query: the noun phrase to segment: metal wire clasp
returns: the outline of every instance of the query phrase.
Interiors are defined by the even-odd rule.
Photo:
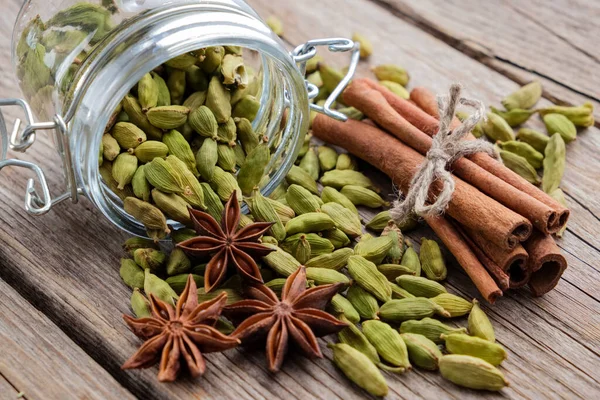
[[[52,206],[69,198],[76,204],[78,197],[78,192],[71,157],[66,124],[61,116],[55,115],[53,121],[47,122],[34,122],[32,111],[27,102],[21,99],[0,99],[0,171],[5,167],[18,167],[30,169],[36,173],[41,189],[41,196],[35,188],[35,179],[29,178],[25,195],[25,210],[32,215],[41,215],[47,213]],[[50,192],[44,172],[37,164],[17,159],[7,159],[8,149],[19,152],[24,152],[35,143],[36,130],[54,130],[56,139],[57,149],[61,155],[67,181],[67,192],[54,199],[51,198]],[[20,106],[25,114],[26,126],[21,131],[21,119],[16,119],[9,139],[7,127],[1,108],[4,106]]]
[[[304,75],[306,71],[306,62],[317,54],[317,46],[328,46],[329,51],[334,52],[352,52],[351,59],[347,74],[329,96],[326,101],[323,107],[310,103],[310,107],[314,110],[322,113],[336,119],[343,121],[347,121],[347,116],[331,108],[333,104],[342,93],[350,82],[354,75],[359,61],[360,53],[360,44],[349,39],[341,38],[329,38],[327,39],[321,39],[311,40],[295,48],[291,54],[294,60],[299,66],[301,73]],[[309,99],[313,99],[319,95],[319,88],[315,85],[307,81],[305,81]]]

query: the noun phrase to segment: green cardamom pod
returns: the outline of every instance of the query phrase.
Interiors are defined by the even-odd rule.
[[[124,210],[131,215],[145,226],[149,235],[149,237],[156,241],[162,239],[171,232],[169,228],[168,228],[164,214],[156,207],[148,203],[133,197],[127,197],[124,201]]]
[[[483,129],[486,136],[490,139],[495,142],[500,141],[510,141],[515,139],[513,130],[509,124],[500,116],[494,113],[488,112],[487,115],[487,120],[483,124]]]
[[[303,187],[309,191],[314,194],[318,194],[318,189],[316,181],[305,171],[299,167],[294,165],[291,168],[286,177],[286,179],[289,185],[293,185],[295,184]]]
[[[151,108],[146,114],[150,123],[154,126],[161,129],[169,130],[178,128],[186,123],[190,112],[189,108],[179,105],[173,105],[171,106],[166,106]]]
[[[436,281],[441,281],[446,279],[447,273],[447,269],[439,246],[437,242],[423,238],[421,243],[420,258],[421,268],[429,280],[430,279]]]
[[[353,306],[363,320],[378,319],[377,315],[379,308],[377,298],[356,284],[353,284],[348,290],[346,297]]]
[[[347,107],[339,109],[338,110],[339,112],[345,115],[350,119],[358,121],[363,121],[361,120],[365,119],[365,115],[359,110],[353,107]],[[336,163],[336,169],[340,169],[338,168],[337,167],[337,161]]]
[[[578,127],[590,127],[594,125],[595,121],[593,111],[594,111],[594,107],[591,102],[585,102],[582,106],[574,107],[557,106],[555,105],[545,108],[539,110],[540,115],[553,114],[560,114],[566,117]]]
[[[151,192],[151,188],[145,176],[144,170],[145,166],[143,165],[138,167],[132,179],[131,183],[133,191],[136,197],[146,202],[150,202]]]
[[[202,144],[196,155],[196,165],[199,172],[202,177],[208,181],[212,180],[214,173],[218,160],[218,146],[217,141],[211,138],[207,138]]]
[[[241,167],[238,176],[238,182],[242,192],[247,194],[252,192],[253,188],[258,185],[263,176],[264,176],[265,170],[271,159],[271,156],[268,143],[268,138],[264,136],[260,144],[251,151],[247,156],[244,163]]]
[[[362,205],[371,208],[378,208],[384,206],[388,207],[390,203],[386,201],[380,196],[375,192],[369,189],[365,188],[361,186],[353,185],[348,185],[341,188],[341,193],[345,196],[355,205]]]
[[[539,185],[541,181],[534,167],[523,157],[514,153],[502,150],[499,152],[505,166],[525,179],[529,182],[535,185]]]
[[[164,79],[160,75],[155,72],[151,72],[151,75],[156,85],[158,92],[157,101],[156,106],[167,106],[171,105],[171,98],[168,86]]]
[[[212,112],[218,123],[226,123],[231,118],[232,110],[230,102],[231,100],[231,94],[225,87],[217,76],[214,76],[210,81],[207,94],[206,105]]]
[[[205,49],[204,59],[200,65],[200,66],[205,73],[210,74],[214,73],[221,65],[223,59],[225,55],[225,51],[224,47],[220,46],[216,46],[214,47],[210,47]]]
[[[295,272],[301,265],[292,255],[286,252],[279,247],[267,244],[263,244],[266,246],[271,248],[275,250],[268,255],[262,258],[267,266],[273,270],[278,274],[284,276],[289,276]]]
[[[194,65],[198,60],[193,54],[189,53],[185,53],[168,60],[165,64],[169,67],[177,69],[184,70]]]
[[[146,141],[147,137],[143,130],[142,130],[132,123],[126,122],[117,122],[114,126],[111,132],[112,135],[116,140],[122,148],[126,150],[131,148],[135,148],[142,143]]]
[[[443,293],[447,293],[446,289],[442,285],[435,281],[422,277],[407,275],[403,275],[396,278],[396,283],[402,288],[417,297],[433,298]]]
[[[484,339],[463,334],[452,334],[446,335],[442,334],[441,337],[445,342],[445,346],[447,351],[452,354],[460,354],[480,358],[495,366],[500,365],[507,357],[506,350],[501,346],[493,342],[488,341]]]
[[[410,293],[404,289],[395,284],[390,282],[389,285],[392,291],[392,299],[414,298],[415,296]]]
[[[352,37],[352,40],[360,44],[360,58],[362,59],[366,59],[370,57],[372,55],[373,51],[373,46],[371,42],[363,35],[355,32]]]
[[[341,170],[355,170],[358,168],[356,159],[351,155],[347,153],[341,153],[338,157],[336,164],[336,169]]]
[[[520,109],[530,109],[539,101],[542,95],[542,86],[540,82],[534,81],[522,87],[502,100],[502,103],[507,110]]]
[[[255,132],[250,121],[245,118],[235,118],[234,121],[236,125],[237,137],[239,140],[245,153],[250,154],[254,148],[259,145],[259,136]]]
[[[318,151],[318,157],[320,169],[324,172],[329,171],[335,168],[337,163],[338,154],[335,150],[330,147],[322,145],[324,146],[319,146]]]
[[[440,321],[430,318],[424,318],[420,321],[414,320],[408,320],[401,323],[400,330],[401,333],[410,333],[419,334],[438,344],[445,342],[441,337],[442,334],[446,335],[454,333],[465,333],[467,332],[465,328],[454,328],[445,324]]]
[[[253,121],[256,117],[260,109],[260,103],[255,96],[249,95],[245,95],[236,103],[232,111],[232,116],[235,118],[244,118]]]
[[[224,210],[223,204],[220,198],[217,194],[208,183],[204,182],[200,184],[203,190],[207,213],[211,215],[216,220],[220,223],[222,218],[223,208]]]
[[[159,250],[154,249],[150,248],[140,249],[135,250],[133,255],[135,263],[144,269],[148,269],[153,272],[161,270],[164,265],[165,261],[167,257],[165,253]]]
[[[458,296],[448,293],[442,293],[430,299],[450,313],[451,318],[463,316],[467,314],[471,311],[472,307],[472,303]]]
[[[183,192],[183,178],[181,174],[173,168],[174,167],[164,159],[160,158],[155,158],[149,163],[145,165],[145,171],[146,178],[150,183],[154,187],[165,193],[174,193],[179,194]]]
[[[338,332],[338,340],[342,343],[346,344],[366,355],[372,362],[379,366],[381,362],[377,350],[370,342],[361,330],[352,322],[342,316],[340,319],[343,322],[349,323],[347,327]]]
[[[409,268],[399,264],[382,264],[377,266],[377,268],[388,280],[395,281],[399,277],[405,275],[409,275],[414,276],[415,272]]]
[[[221,74],[223,77],[223,83],[226,85],[237,85],[237,87],[243,88],[248,85],[248,75],[244,63],[243,57],[233,54],[226,54],[224,57],[220,67],[221,69]]]
[[[316,152],[314,148],[310,148],[301,160],[299,164],[299,167],[308,173],[312,179],[316,181],[319,177],[320,170],[319,163],[319,159]]]
[[[391,248],[393,244],[392,238],[388,236],[380,236],[382,237],[373,238],[367,241],[363,240],[359,241],[354,250],[355,255],[361,256],[367,260],[372,262],[375,264],[380,264],[386,256]]]
[[[194,229],[188,228],[179,228],[181,229],[174,230],[171,234],[171,238],[174,244],[177,244],[190,239],[198,236],[198,235]]]
[[[355,185],[374,190],[374,191],[379,192],[378,188],[373,183],[370,179],[360,172],[351,170],[332,170],[325,172],[321,179],[321,183],[325,186],[330,186],[337,189],[341,189],[345,186],[350,185]]]
[[[218,123],[212,111],[208,107],[204,106],[200,106],[192,111],[190,114],[188,121],[193,130],[197,132],[201,137],[211,138],[216,140],[217,136],[218,127]]]
[[[131,123],[140,128],[147,136],[149,138],[153,140],[162,140],[162,130],[153,126],[149,121],[146,115],[142,110],[141,106],[136,98],[128,93],[122,101],[122,105]]]
[[[526,143],[533,147],[534,149],[543,154],[550,139],[548,135],[529,128],[521,128],[517,133],[517,139],[522,142]]]
[[[333,361],[352,382],[364,389],[369,393],[375,396],[383,397],[387,395],[389,390],[385,379],[381,374],[376,365],[365,355],[359,351],[348,345],[342,343],[340,344],[330,344],[327,346],[333,349]]]
[[[286,278],[279,278],[271,280],[265,283],[265,286],[272,290],[279,296],[280,296],[286,282]]]
[[[509,141],[507,142],[501,142],[497,143],[499,147],[503,150],[514,153],[523,157],[536,169],[541,168],[543,164],[544,155],[536,150],[530,145],[524,142],[514,141]]]
[[[117,157],[112,165],[112,175],[114,179],[118,184],[117,189],[123,190],[126,185],[130,184],[138,168],[138,159],[134,156],[127,153],[122,153]]]
[[[333,244],[335,249],[340,249],[349,245],[350,245],[351,241],[346,234],[339,229],[335,228],[334,229],[328,230],[321,232],[321,235],[328,240]]]
[[[175,156],[180,160],[183,161],[188,168],[195,176],[199,175],[196,165],[196,161],[194,155],[188,142],[181,133],[173,129],[163,134],[163,143],[167,145],[170,155]]]
[[[313,212],[300,215],[292,219],[286,224],[285,228],[288,235],[293,235],[299,233],[310,233],[333,229],[335,225],[331,217],[324,213]]]
[[[172,105],[181,105],[182,103],[186,88],[186,74],[184,70],[175,69],[171,69],[168,76],[167,81],[167,85],[169,89],[171,100]]]
[[[345,322],[344,318],[350,323],[355,324],[360,322],[360,317],[358,313],[353,306],[346,297],[342,296],[342,295],[338,293],[334,295],[329,305],[332,312],[337,315],[342,314],[337,318]]]
[[[385,276],[377,270],[375,264],[360,256],[350,256],[348,260],[348,272],[355,282],[364,289],[372,294],[380,300],[385,302],[391,300],[391,289]]]
[[[353,253],[352,249],[347,248],[343,248],[335,251],[329,254],[324,254],[311,259],[304,263],[303,263],[307,268],[316,267],[335,270],[338,271],[345,267],[348,259]]]
[[[155,158],[166,158],[169,153],[169,147],[164,143],[157,141],[150,140],[141,144],[134,149],[133,153],[138,159],[142,163],[147,163],[151,162]]]
[[[145,269],[145,273],[144,292],[148,295],[152,295],[161,300],[173,306],[175,305],[175,301],[178,297],[174,290],[170,287],[168,283],[161,279],[157,276],[151,273],[149,269]]]
[[[102,153],[105,160],[112,161],[120,154],[121,149],[119,144],[115,138],[110,134],[103,134],[102,141],[102,148],[103,152]]]
[[[153,241],[146,239],[137,237],[133,237],[126,240],[122,247],[125,252],[132,256],[133,256],[133,252],[139,248],[153,248],[157,249],[157,247]]]
[[[334,251],[334,247],[332,243],[328,240],[322,237],[318,234],[312,233],[305,234],[299,233],[291,236],[282,243],[282,246],[285,245],[288,239],[292,242],[299,239],[303,236],[305,236],[305,239],[309,242],[311,250],[310,258],[316,257],[325,254],[330,254]]]
[[[291,184],[288,189],[285,198],[290,208],[292,208],[296,215],[300,215],[320,211],[320,206],[310,191],[300,185],[295,184]]]
[[[344,76],[343,72],[336,68],[334,68],[323,63],[319,63],[318,68],[323,83],[323,87],[326,93],[330,93],[334,91],[342,80],[343,80]]]
[[[169,194],[161,192],[157,189],[152,189],[152,200],[159,209],[165,213],[165,215],[173,220],[181,223],[187,226],[193,226],[189,211],[190,205],[183,198],[176,194]]]
[[[565,143],[560,134],[554,134],[550,139],[545,151],[544,166],[544,174],[542,180],[542,188],[544,192],[551,193],[559,188],[564,174],[566,163],[566,148]]]
[[[145,112],[152,108],[157,106],[159,93],[158,86],[150,73],[146,73],[140,80],[138,83],[138,98],[143,111]]]
[[[409,80],[409,75],[405,69],[399,66],[391,64],[385,64],[374,67],[371,69],[374,74],[379,81],[389,81],[397,83],[404,87],[408,84]]]
[[[274,200],[266,196],[266,200],[271,204],[277,215],[283,224],[286,224],[289,220],[293,219],[296,215],[293,209],[290,207],[277,200]]]
[[[547,114],[542,117],[544,122],[549,136],[559,133],[560,135],[567,144],[577,139],[577,129],[575,125],[565,116],[561,114]]]
[[[498,391],[509,385],[503,374],[497,368],[483,360],[466,355],[444,355],[439,362],[439,368],[441,373],[444,378],[458,385],[473,389],[481,390]]]
[[[182,274],[171,276],[165,280],[175,292],[180,296],[186,286],[189,275],[188,273],[182,273]],[[198,287],[204,287],[204,280],[203,276],[192,274],[192,277]]]
[[[537,113],[537,110],[532,110],[520,109],[516,108],[509,111],[503,111],[491,106],[490,108],[493,113],[498,115],[504,119],[511,127],[515,127],[524,123],[534,114]]]
[[[317,285],[321,285],[342,283],[345,285],[349,285],[350,281],[348,277],[341,273],[331,269],[311,267],[312,268],[306,268],[306,275],[308,280],[314,281]]]
[[[405,333],[400,335],[406,345],[410,362],[420,368],[433,371],[439,369],[439,362],[443,355],[435,343],[428,339],[424,336],[419,334]]]
[[[408,246],[404,253],[400,264],[407,267],[415,272],[415,276],[420,276],[422,268],[420,258],[412,246]]]
[[[226,123],[219,124],[217,131],[217,140],[222,143],[228,144],[229,146],[233,147],[237,144],[236,139],[237,141],[237,127],[235,123],[233,118],[229,118]]]
[[[386,301],[381,307],[378,315],[383,319],[394,322],[398,322],[415,319],[419,319],[433,316],[435,314],[445,317],[451,316],[441,307],[429,299],[418,297]]]
[[[172,276],[177,275],[184,274],[191,270],[192,265],[190,260],[187,256],[184,251],[179,248],[174,248],[167,260],[166,265],[166,269],[167,275]]]
[[[333,220],[335,227],[339,229],[347,235],[351,237],[356,237],[361,235],[362,231],[362,225],[358,215],[339,204],[335,203],[327,203],[321,206],[321,211],[329,216]]]
[[[292,255],[302,264],[305,265],[311,257],[312,253],[312,247],[309,241],[305,235],[301,235],[297,243],[296,248],[292,251]],[[313,277],[310,279],[314,281],[318,284],[321,284],[326,278],[317,279]]]
[[[190,109],[190,113],[188,117],[188,123],[190,123],[192,115],[197,109],[203,106],[206,100],[207,94],[207,90],[197,91],[188,96],[182,105]]]
[[[227,144],[219,143],[217,146],[217,165],[226,171],[233,173],[237,172],[236,171],[236,157],[235,152],[232,147]]]
[[[120,275],[124,283],[128,286],[133,289],[138,288],[143,288],[144,282],[144,271],[134,260],[128,259],[121,259]]]
[[[363,322],[363,332],[369,341],[377,350],[379,356],[392,365],[397,367],[401,367],[407,370],[412,368],[409,359],[407,348],[399,333],[385,322],[373,320]]]
[[[404,237],[399,227],[391,220],[383,231],[381,235],[384,236],[390,237],[392,241],[392,245],[384,259],[385,263],[398,264],[401,262],[402,257],[404,253]],[[418,271],[413,271],[413,276]]]
[[[241,190],[239,187],[237,181],[233,175],[216,166],[214,170],[213,178],[210,182],[211,187],[212,187],[221,199],[223,201],[227,201],[231,196],[233,192],[237,192],[237,198],[241,200],[242,196]]]
[[[396,95],[403,99],[408,100],[409,100],[410,96],[410,94],[408,90],[403,86],[399,83],[387,80],[381,80],[383,81],[379,81],[379,84],[386,88]]]
[[[141,293],[139,288],[135,288],[132,294],[130,302],[134,315],[138,318],[147,318],[152,316],[151,308],[149,300]]]
[[[219,296],[223,293],[227,293],[227,298],[226,305],[231,305],[243,300],[242,295],[236,290],[228,288],[222,288],[216,289],[206,294],[205,288],[201,288],[197,290],[198,298],[198,304],[208,301],[213,300]]]
[[[468,319],[468,328],[470,334],[480,338],[491,342],[495,342],[495,333],[492,325],[489,319],[485,313],[481,308],[478,301],[474,299],[473,302],[473,306]]]
[[[383,231],[387,226],[389,221],[391,221],[390,210],[386,210],[381,212],[376,215],[366,224],[366,228],[374,231],[379,232]],[[326,187],[322,190],[325,191]]]
[[[273,224],[269,230],[269,233],[278,241],[284,240],[286,236],[286,230],[273,206],[260,192],[257,187],[252,193],[252,197],[246,199],[246,203],[247,203],[251,213],[257,222],[272,222]],[[310,248],[308,253],[310,257]],[[304,262],[300,261],[303,265]]]
[[[202,209],[206,209],[204,201],[204,194],[199,182],[195,175],[191,172],[186,164],[177,157],[173,155],[169,155],[166,160],[167,164],[171,166],[175,173],[181,177],[182,187],[183,191],[179,193],[188,203],[194,207]]]

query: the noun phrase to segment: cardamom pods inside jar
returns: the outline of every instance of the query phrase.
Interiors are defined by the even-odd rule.
[[[284,43],[243,0],[173,0],[166,4],[162,1],[116,0],[89,1],[29,0],[24,3],[13,32],[13,64],[25,99],[0,99],[0,167],[15,166],[34,170],[38,181],[29,180],[24,207],[33,215],[43,215],[59,202],[87,197],[113,224],[130,233],[159,240],[166,238],[172,229],[191,225],[190,209],[207,212],[219,219],[225,202],[235,191],[240,202],[258,189],[265,197],[277,189],[292,166],[308,132],[311,109],[342,120],[346,117],[330,107],[354,74],[360,47],[350,40],[341,38],[312,40],[288,53]],[[24,152],[34,145],[38,129],[54,135],[54,141],[63,162],[65,185],[60,196],[51,197],[44,171],[35,164],[8,157],[6,149]],[[334,89],[324,93],[304,79],[307,61],[314,57],[320,45],[334,52],[352,52],[352,61],[347,74]],[[1,113],[2,105],[22,107],[25,122],[15,121],[14,127],[7,127]]]

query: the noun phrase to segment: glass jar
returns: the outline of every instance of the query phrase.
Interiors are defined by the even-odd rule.
[[[358,61],[358,45],[347,39],[326,39],[307,42],[289,53],[282,42],[243,0],[105,0],[94,2],[63,0],[28,0],[22,7],[13,32],[13,65],[26,101],[19,99],[0,99],[0,169],[8,165],[33,169],[36,173],[41,192],[36,191],[34,179],[29,179],[25,201],[27,210],[34,215],[44,214],[56,203],[69,199],[76,203],[80,196],[85,196],[115,225],[133,234],[145,236],[143,227],[123,210],[123,201],[109,189],[100,176],[98,162],[101,139],[112,112],[133,86],[148,72],[180,54],[211,46],[239,46],[253,55],[261,84],[257,96],[260,101],[260,108],[253,123],[255,129],[266,134],[273,149],[270,163],[265,172],[269,177],[261,191],[267,195],[280,184],[293,164],[309,126],[310,108],[342,120],[346,117],[331,109],[332,104],[351,79]],[[347,75],[329,96],[323,108],[310,103],[318,94],[318,88],[304,80],[306,62],[316,54],[317,46],[328,46],[330,51],[352,51],[352,61]],[[35,142],[36,130],[54,129],[56,147],[62,158],[67,190],[53,200],[43,172],[36,164],[7,158],[7,149],[24,152]],[[25,115],[26,126],[22,128],[19,120],[15,121],[10,139],[1,112],[1,106],[20,105]]]

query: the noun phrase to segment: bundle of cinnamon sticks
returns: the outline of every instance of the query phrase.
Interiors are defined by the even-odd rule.
[[[540,296],[554,289],[568,265],[552,236],[566,225],[569,215],[569,210],[487,154],[478,153],[455,161],[450,167],[455,177],[456,189],[445,215],[440,217],[426,217],[425,220],[453,254],[485,298],[492,303],[508,289],[528,285],[535,296]],[[324,115],[318,115],[313,123],[313,134],[324,141],[340,146],[387,174],[405,195],[413,176],[418,170],[431,146],[432,138],[438,131],[438,107],[435,95],[426,89],[418,87],[412,91],[410,101],[402,98],[370,79],[355,79],[343,94],[344,104],[357,108],[375,124],[356,121],[339,122]],[[432,201],[441,190],[441,184],[434,183],[428,196]],[[457,127],[460,121],[455,120],[452,127]],[[464,140],[476,140],[473,135]]]

